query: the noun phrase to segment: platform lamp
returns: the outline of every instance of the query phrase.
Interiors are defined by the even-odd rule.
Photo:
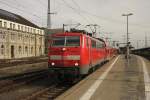
[[[132,14],[134,13],[130,13],[128,14],[122,14],[122,16],[126,16],[127,18],[127,49],[126,56],[128,60],[129,58],[130,53],[129,50],[129,38],[128,34],[129,36],[128,29],[128,16],[134,15]]]

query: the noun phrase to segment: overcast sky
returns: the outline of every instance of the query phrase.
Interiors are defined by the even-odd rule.
[[[135,47],[137,47],[137,40],[140,48],[145,46],[145,33],[147,36],[148,42],[150,47],[150,10],[150,0],[51,0],[51,12],[55,12],[58,14],[52,15],[52,28],[58,28],[62,27],[62,24],[74,24],[79,23],[83,24],[77,28],[83,28],[88,30],[85,26],[85,25],[90,24],[98,24],[100,27],[97,31],[101,33],[97,36],[103,37],[101,36],[113,38],[110,40],[116,40],[122,42],[126,41],[125,40],[126,32],[126,17],[122,16],[122,14],[133,13],[133,15],[129,17],[129,26],[130,40]],[[47,0],[0,0],[0,8],[6,10],[7,10],[20,15],[31,21],[36,24],[42,27],[46,27],[47,15]]]

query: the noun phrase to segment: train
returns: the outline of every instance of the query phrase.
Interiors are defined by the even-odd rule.
[[[50,70],[56,73],[60,77],[64,76],[64,75],[77,77],[86,75],[94,71],[96,65],[101,64],[107,61],[109,61],[112,57],[116,55],[116,49],[111,47],[107,46],[105,41],[103,39],[97,38],[92,37],[84,33],[80,32],[62,32],[64,33],[59,33],[53,34],[52,33],[49,47],[48,58],[49,56],[48,64],[49,70]]]

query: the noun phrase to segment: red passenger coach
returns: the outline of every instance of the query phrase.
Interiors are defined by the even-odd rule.
[[[108,47],[107,45],[106,49],[107,53],[107,59],[108,61],[114,57],[117,53],[117,49],[112,47]]]
[[[49,49],[49,62],[48,60],[49,69],[54,71],[60,74],[70,74],[83,75],[88,74],[90,70],[94,68],[94,66],[101,63],[105,61],[107,56],[106,51],[106,46],[105,42],[101,39],[99,39],[93,38],[85,34],[81,33],[65,32],[66,33],[61,33],[53,34],[51,37],[51,41]]]

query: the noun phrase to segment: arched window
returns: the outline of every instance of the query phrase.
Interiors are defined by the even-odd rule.
[[[4,22],[4,28],[7,28],[7,22]]]
[[[39,54],[42,55],[42,50],[40,45],[39,50]]]
[[[27,32],[27,27],[25,25],[25,32]]]
[[[31,54],[33,54],[33,47],[31,47]]]
[[[12,23],[10,23],[10,29],[12,29]]]
[[[0,19],[0,27],[2,27],[2,21]]]
[[[21,49],[22,49],[20,45],[18,50],[19,52],[19,54],[21,54]]]
[[[4,45],[1,45],[1,54],[4,55]]]
[[[25,49],[25,53],[28,53],[28,47],[26,45]]]
[[[15,24],[13,24],[13,29],[15,29]]]
[[[39,43],[42,44],[42,37],[39,37]]]
[[[24,26],[21,26],[21,31],[24,31]]]
[[[20,30],[20,25],[18,25],[18,30]]]

